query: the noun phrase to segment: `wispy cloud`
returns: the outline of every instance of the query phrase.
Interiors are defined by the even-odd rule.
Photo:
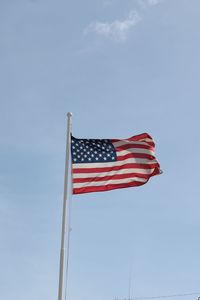
[[[164,1],[165,0],[136,0],[138,4],[141,8],[142,9],[146,9],[150,6],[154,6],[159,4],[160,3]]]
[[[151,6],[157,5],[158,4],[162,2],[164,0],[147,0],[147,4]]]
[[[98,35],[117,41],[122,42],[126,40],[129,32],[141,19],[141,18],[140,14],[136,11],[131,11],[128,16],[128,17],[123,20],[116,20],[110,23],[108,22],[95,22],[90,24],[84,31],[85,34],[92,32]]]
[[[119,19],[112,22],[101,22],[97,21],[90,24],[84,29],[84,34],[94,33],[95,34],[102,37],[119,42],[123,42],[127,40],[128,35],[131,30],[135,27],[138,22],[142,20],[145,10],[151,7],[151,6],[155,6],[164,1],[165,0],[133,0],[138,4],[139,8],[137,9],[131,10],[127,17],[124,19],[119,20]],[[103,5],[110,5],[113,3],[112,0],[105,0]]]

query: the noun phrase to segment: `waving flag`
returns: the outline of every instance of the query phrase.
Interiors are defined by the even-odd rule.
[[[72,164],[73,186],[73,194],[79,194],[83,193],[105,191],[114,189],[138,186],[145,184],[152,176],[157,175],[161,173],[159,164],[155,157],[155,145],[150,135],[145,133],[126,139],[79,139],[72,137],[71,144]]]

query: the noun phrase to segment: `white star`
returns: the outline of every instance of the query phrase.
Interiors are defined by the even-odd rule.
[[[106,156],[105,158],[104,156],[104,160],[107,160]]]
[[[94,159],[99,160],[99,158],[97,157]]]

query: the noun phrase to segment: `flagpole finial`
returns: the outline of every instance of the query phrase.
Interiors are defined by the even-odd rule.
[[[69,118],[72,117],[73,113],[72,115],[72,112],[68,112],[67,115]]]

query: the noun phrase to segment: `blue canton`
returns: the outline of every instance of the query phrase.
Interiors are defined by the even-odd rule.
[[[110,140],[106,139],[77,139],[73,137],[72,136],[71,145],[72,161],[74,164],[87,163],[112,162],[116,161],[117,157],[116,156],[116,152],[114,147]]]

